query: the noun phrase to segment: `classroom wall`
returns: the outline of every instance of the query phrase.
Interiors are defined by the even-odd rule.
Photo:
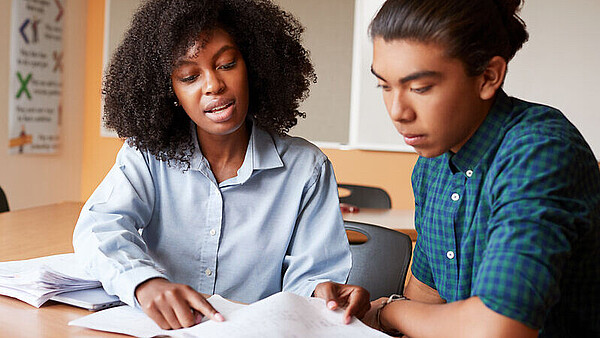
[[[64,201],[80,200],[81,192],[80,180],[82,171],[81,161],[82,157],[83,115],[84,74],[80,71],[83,67],[85,54],[84,46],[85,38],[86,2],[77,0],[64,2],[64,18],[65,22],[63,40],[64,45],[63,64],[63,112],[61,130],[61,143],[57,154],[47,155],[8,155],[8,86],[10,59],[9,53],[10,37],[11,7],[12,1],[2,0],[0,4],[0,46],[6,46],[0,50],[0,121],[0,170],[0,185],[6,192],[11,210],[14,210]]]

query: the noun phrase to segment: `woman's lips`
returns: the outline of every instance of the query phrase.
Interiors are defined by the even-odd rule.
[[[207,117],[214,122],[223,122],[227,121],[232,118],[235,110],[235,100],[221,100],[210,103],[204,111]]]

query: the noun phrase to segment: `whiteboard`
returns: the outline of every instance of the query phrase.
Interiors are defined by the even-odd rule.
[[[353,59],[350,116],[349,148],[379,150],[404,151],[414,152],[413,148],[405,144],[403,138],[396,130],[388,116],[383,100],[381,90],[376,87],[377,83],[376,79],[370,72],[372,61],[372,44],[368,34],[368,25],[385,0],[355,0],[354,38],[353,45]]]

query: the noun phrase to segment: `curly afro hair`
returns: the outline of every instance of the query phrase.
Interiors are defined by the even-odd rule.
[[[296,124],[298,117],[306,117],[298,109],[299,103],[307,97],[310,84],[317,81],[309,55],[300,42],[304,29],[295,18],[268,0],[149,0],[144,2],[135,14],[123,41],[113,55],[105,76],[102,93],[104,97],[104,120],[105,126],[116,131],[120,138],[127,138],[131,145],[141,150],[148,151],[159,160],[178,163],[188,167],[194,145],[190,131],[190,119],[183,109],[172,104],[175,98],[171,85],[171,76],[175,60],[185,54],[186,50],[197,41],[201,33],[220,27],[225,29],[233,38],[241,52],[247,66],[250,102],[248,114],[254,117],[256,125],[272,133],[283,135]]]

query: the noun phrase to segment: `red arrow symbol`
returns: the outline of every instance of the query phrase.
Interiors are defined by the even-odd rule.
[[[54,1],[58,8],[59,12],[55,19],[56,22],[58,22],[61,18],[63,14],[63,8],[59,0],[54,0]]]

